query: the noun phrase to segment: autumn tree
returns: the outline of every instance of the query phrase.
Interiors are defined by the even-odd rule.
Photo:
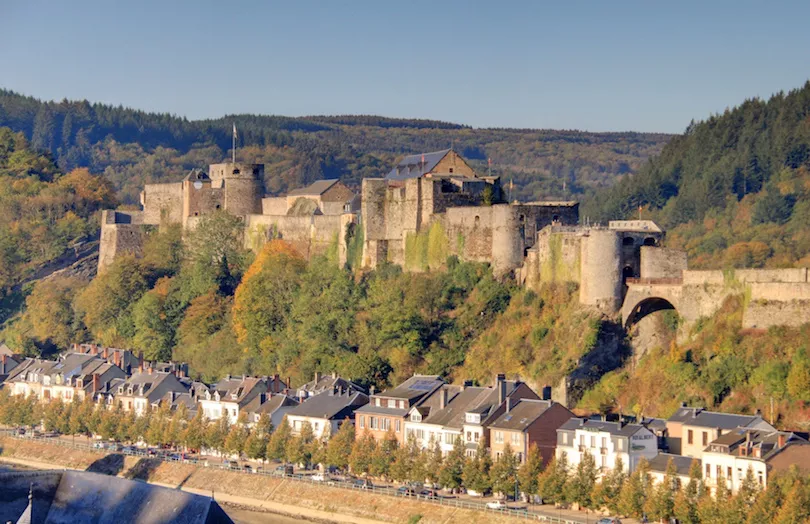
[[[581,507],[588,508],[592,508],[592,495],[596,481],[597,471],[595,459],[592,454],[587,452],[582,454],[580,461],[571,477],[567,487],[566,499],[571,502],[577,504]]]
[[[328,442],[326,448],[326,462],[328,466],[332,466],[342,471],[346,470],[349,465],[349,460],[355,441],[355,428],[347,418],[340,426],[338,430],[335,434]]]
[[[366,432],[361,438],[355,440],[349,459],[349,464],[352,472],[356,475],[368,474],[370,470],[372,460],[376,447],[376,442],[374,438]]]
[[[538,482],[539,492],[544,503],[549,503],[560,504],[565,502],[565,496],[569,480],[568,463],[566,452],[562,452],[560,456],[553,458],[539,478]]]
[[[461,437],[457,436],[454,442],[453,448],[446,458],[439,473],[439,483],[446,489],[453,491],[461,487],[463,479],[463,471],[465,463],[465,448],[464,443]]]

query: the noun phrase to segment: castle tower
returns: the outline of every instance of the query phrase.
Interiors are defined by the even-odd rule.
[[[261,199],[264,195],[264,164],[234,163],[228,162],[219,164],[210,164],[209,169],[209,174],[212,189],[224,189],[224,195],[222,199],[222,206],[225,211],[237,216],[242,216],[262,213]]]
[[[616,231],[604,229],[591,229],[581,243],[580,303],[595,306],[609,314],[615,313],[619,308],[622,302],[623,287],[621,270],[622,252],[622,244],[621,237]]]

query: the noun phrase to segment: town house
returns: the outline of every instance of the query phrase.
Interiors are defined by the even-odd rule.
[[[171,393],[178,394],[187,393],[188,389],[173,373],[156,371],[148,368],[142,371],[138,371],[119,384],[112,394],[113,402],[120,404],[125,411],[133,411],[139,416],[145,413],[147,409],[158,408],[162,399]]]
[[[713,441],[725,433],[733,429],[742,428],[775,431],[774,427],[763,420],[758,413],[752,416],[708,411],[698,407],[688,407],[683,403],[679,409],[667,421],[667,444],[671,453],[697,458],[701,458],[704,449]]]
[[[557,439],[557,429],[573,416],[569,410],[560,404],[551,400],[527,399],[516,399],[506,396],[502,413],[489,424],[489,447],[492,458],[496,459],[502,455],[508,445],[522,464],[531,446],[536,446],[542,457],[544,463],[548,463],[554,455]]]
[[[314,379],[296,388],[296,395],[301,402],[309,398],[324,392],[334,391],[338,389],[345,391],[352,391],[366,393],[365,389],[350,381],[341,377],[335,373],[324,375],[319,372],[315,372]]]
[[[332,391],[323,392],[307,399],[297,406],[287,412],[285,417],[291,427],[293,434],[299,434],[304,424],[309,423],[312,428],[315,438],[327,438],[336,433],[344,422],[354,423],[356,410],[368,403],[368,396],[363,393],[357,392],[351,389],[345,390],[338,388]]]
[[[287,387],[277,376],[271,377],[233,377],[229,375],[206,391],[204,395],[199,395],[199,403],[205,417],[210,420],[218,420],[224,416],[227,416],[229,423],[233,424],[237,422],[245,407],[258,397],[264,394],[284,391]]]
[[[376,394],[371,389],[369,403],[355,411],[357,428],[356,438],[362,438],[366,433],[379,441],[385,440],[390,430],[401,445],[406,442],[405,429],[406,421],[410,409],[439,389],[445,383],[438,376],[428,375],[415,375],[398,386]]]
[[[729,431],[711,441],[702,454],[703,479],[709,487],[716,488],[718,479],[722,478],[733,493],[738,492],[750,468],[757,482],[762,489],[766,487],[769,474],[786,470],[795,461],[801,463],[801,456],[805,453],[804,466],[810,465],[806,455],[810,453],[810,443],[802,437],[790,432],[738,428]]]
[[[575,469],[587,452],[594,457],[597,468],[603,473],[608,469],[614,469],[618,458],[621,458],[624,471],[631,474],[642,459],[651,460],[658,454],[657,439],[654,433],[642,425],[577,418],[571,418],[557,430],[557,443],[556,456],[558,460],[565,452],[570,470]]]

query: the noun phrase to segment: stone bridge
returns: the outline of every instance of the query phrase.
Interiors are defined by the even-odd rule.
[[[621,309],[623,325],[628,328],[646,316],[657,311],[673,309],[677,312],[681,320],[688,325],[696,321],[703,316],[710,316],[719,309],[726,297],[744,292],[738,287],[726,285],[721,281],[709,283],[705,281],[696,282],[679,278],[630,278],[626,280],[627,289]]]

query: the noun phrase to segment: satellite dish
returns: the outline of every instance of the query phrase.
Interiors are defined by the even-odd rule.
[[[199,190],[200,189],[204,186],[203,185],[201,181],[195,181],[193,185],[195,189]]]

